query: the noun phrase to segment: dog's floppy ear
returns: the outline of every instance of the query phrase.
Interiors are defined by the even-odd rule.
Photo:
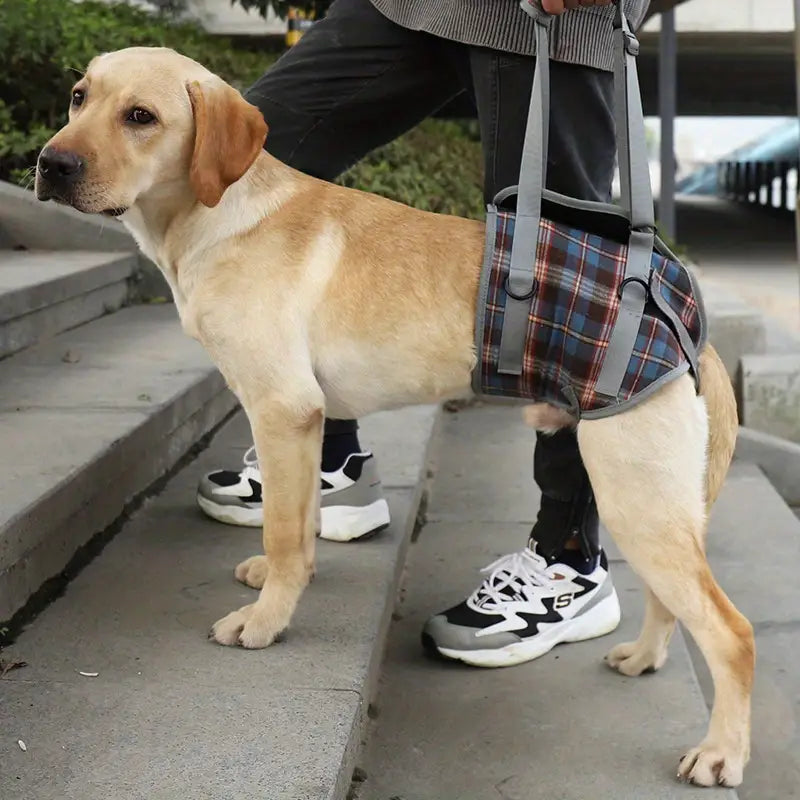
[[[199,201],[210,208],[216,206],[229,186],[241,178],[254,162],[263,146],[268,129],[260,111],[248,102],[234,89],[221,81],[217,83],[202,83],[195,81],[187,85],[195,123],[195,139],[190,171],[190,181]]]

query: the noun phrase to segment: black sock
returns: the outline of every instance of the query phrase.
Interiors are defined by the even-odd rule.
[[[589,574],[596,569],[601,559],[601,554],[588,557],[579,549],[564,549],[558,556],[553,559],[553,562],[566,564],[582,574]]]
[[[334,472],[341,468],[350,454],[361,452],[357,430],[338,433],[326,433],[323,439],[322,450],[322,471],[327,472]]]

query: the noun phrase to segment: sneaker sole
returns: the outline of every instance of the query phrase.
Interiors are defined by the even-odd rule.
[[[615,591],[586,613],[526,640],[499,649],[462,651],[440,647],[432,643],[439,654],[448,659],[457,660],[476,667],[493,668],[512,666],[533,660],[547,653],[559,644],[583,641],[601,637],[614,631],[619,626],[621,611],[617,595]]]
[[[363,538],[369,535],[374,535],[390,525],[390,515],[387,501],[382,498],[366,506],[322,506],[321,511],[321,538],[331,541],[345,542]]]
[[[390,525],[390,518],[388,505],[385,499],[380,499],[365,507],[341,506],[322,507],[321,512],[321,538],[333,541],[342,542],[365,538],[378,533]],[[240,527],[263,527],[263,512],[261,508],[249,508],[240,506],[217,504],[198,494],[197,499],[198,504],[205,514],[219,522]]]
[[[206,515],[220,522],[241,527],[263,527],[263,512],[261,508],[249,508],[241,506],[218,504],[198,494],[196,499],[199,506]]]

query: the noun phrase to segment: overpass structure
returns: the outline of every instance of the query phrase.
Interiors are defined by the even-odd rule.
[[[681,116],[795,116],[797,109],[794,50],[794,9],[792,0],[683,0],[674,10],[678,58],[677,67],[677,114]],[[645,24],[639,36],[641,42],[640,73],[646,114],[658,114],[658,57],[662,35],[662,15],[654,14]],[[665,3],[653,4],[663,9]]]
[[[679,54],[674,72],[677,100],[674,110],[680,116],[761,116],[792,117],[791,121],[780,122],[766,135],[739,148],[718,162],[710,164],[682,182],[679,188],[683,192],[718,196],[733,201],[785,213],[797,211],[800,128],[797,121],[798,95],[795,61],[795,6],[798,0],[732,0],[723,6],[716,0],[684,0],[670,13],[675,22],[675,34],[670,34]],[[671,125],[671,119],[658,104],[658,53],[667,45],[662,14],[649,19],[640,35],[643,51],[640,66],[644,97],[648,112],[662,116],[662,129]]]
[[[795,61],[795,3],[790,0],[728,0],[723,4],[715,0],[654,0],[650,16],[639,35],[642,47],[639,64],[645,113],[661,117],[661,226],[668,234],[675,234],[674,135],[675,116],[758,116],[795,117],[798,109]],[[795,208],[788,195],[797,191],[797,145],[794,127],[766,161],[743,162],[736,154],[723,164],[711,165],[696,180],[696,185],[712,183],[720,196],[783,209]],[[758,147],[745,155],[756,158]]]

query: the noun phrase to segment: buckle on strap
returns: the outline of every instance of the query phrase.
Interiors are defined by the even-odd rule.
[[[510,287],[510,276],[507,276],[504,285],[504,289],[507,295],[511,298],[518,301],[523,301],[531,299],[537,291],[539,283],[535,277],[530,289],[525,294],[516,294]]]
[[[635,57],[639,55],[640,51],[640,43],[637,37],[633,33],[625,32],[625,49],[628,54]]]
[[[640,284],[643,288],[645,293],[645,299],[649,298],[649,294],[650,290],[648,282],[643,278],[636,276],[627,276],[620,284],[617,291],[618,299],[622,299],[623,292],[627,284],[633,282]]]

